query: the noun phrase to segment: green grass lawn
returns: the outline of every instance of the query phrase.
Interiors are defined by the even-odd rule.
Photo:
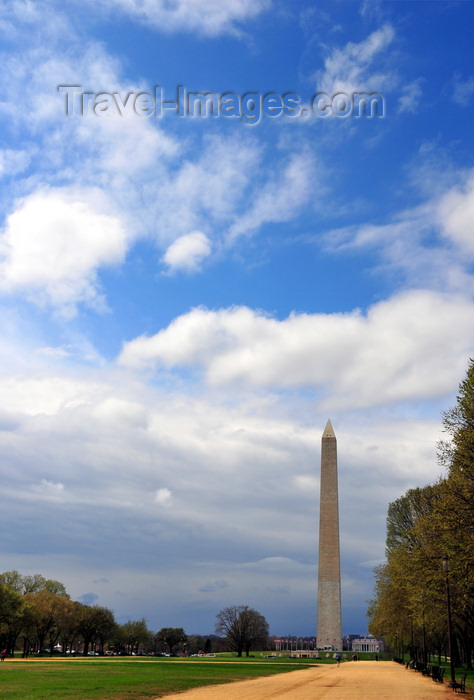
[[[59,700],[123,700],[127,699],[142,700],[205,685],[225,683],[306,668],[314,663],[294,661],[287,664],[277,659],[226,659],[217,657],[213,659],[146,659],[142,660],[110,658],[102,660],[49,658],[8,661],[2,662],[0,666],[0,697],[22,700],[44,700],[52,698]]]

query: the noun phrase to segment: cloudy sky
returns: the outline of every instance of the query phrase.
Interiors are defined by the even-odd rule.
[[[0,371],[1,567],[62,580],[72,598],[113,608],[119,622],[146,617],[150,627],[181,626],[189,633],[212,633],[219,609],[245,603],[265,614],[274,634],[315,634],[320,440],[329,417],[338,437],[344,634],[366,632],[365,611],[373,589],[372,567],[383,559],[387,505],[409,489],[437,479],[436,442],[442,436],[441,411],[452,405],[474,344],[474,310],[473,3],[467,2],[239,0],[3,0],[1,9],[0,140]],[[188,93],[212,92],[207,116],[189,109]],[[378,95],[368,112],[356,111],[356,94]]]

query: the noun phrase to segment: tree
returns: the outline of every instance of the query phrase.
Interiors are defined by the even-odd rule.
[[[443,414],[444,429],[450,439],[438,443],[438,461],[448,472],[435,484],[411,490],[388,507],[386,563],[376,569],[376,595],[369,608],[369,630],[376,636],[384,635],[391,640],[403,638],[415,659],[421,646],[425,658],[427,649],[436,651],[438,659],[446,648],[446,578],[441,566],[444,555],[449,556],[449,578],[451,598],[452,629],[454,636],[453,656],[458,662],[461,656],[470,669],[474,647],[474,572],[472,564],[474,560],[474,361],[470,360],[466,377],[460,384],[456,405]]]
[[[140,645],[145,645],[151,641],[152,634],[147,626],[146,620],[143,618],[138,621],[128,621],[120,626],[120,636],[125,645],[127,653],[133,653],[138,654]]]
[[[78,627],[78,631],[82,636],[84,644],[83,655],[88,655],[90,645],[94,642],[99,643],[102,654],[103,652],[103,647],[106,640],[113,634],[116,625],[113,612],[107,608],[99,606],[90,606],[83,604],[79,604]]]
[[[231,606],[219,612],[217,616],[217,620],[215,628],[216,633],[225,636],[229,646],[232,650],[237,652],[238,657],[241,657],[244,650],[249,657],[250,649],[258,642],[265,643],[268,636],[269,628],[268,624],[264,616],[257,611],[252,609],[247,606]]]
[[[0,582],[0,635],[2,647],[7,649],[9,653],[13,653],[16,639],[20,631],[22,624],[22,617],[25,607],[23,597],[16,591],[5,584]]]
[[[421,654],[425,662],[427,652],[435,648],[435,641],[442,637],[445,630],[445,604],[444,579],[441,565],[443,548],[439,524],[439,510],[443,495],[442,483],[409,490],[406,494],[389,505],[387,518],[386,563],[376,568],[376,599],[371,603],[368,613],[370,618],[369,631],[376,636],[384,636],[402,652],[403,648],[408,648],[412,658],[417,659]]]
[[[69,600],[70,598],[69,594],[67,594],[64,584],[58,581],[54,580],[46,580],[45,578],[43,585],[43,590],[50,592],[56,595]]]
[[[474,540],[474,360],[470,359],[465,379],[460,383],[456,405],[443,414],[444,429],[451,440],[439,442],[438,455],[440,463],[448,469],[448,475],[444,483],[444,496],[439,521],[443,529],[443,539],[445,543],[445,553],[449,555],[451,589],[454,631],[468,668],[472,669],[472,656],[474,649]]]
[[[30,593],[38,593],[46,591],[64,597],[69,598],[64,585],[60,582],[55,580],[47,580],[41,574],[27,575],[22,575],[16,570],[5,572],[0,575],[0,581],[8,586],[22,595]]]
[[[32,615],[31,624],[38,642],[38,647],[41,654],[44,647],[44,643],[47,636],[49,636],[50,642],[54,644],[59,636],[57,628],[57,624],[62,607],[65,600],[64,598],[48,591],[43,591],[36,593],[27,593],[24,597],[27,602],[31,604],[32,608]],[[52,645],[49,652],[52,653]]]
[[[187,643],[187,637],[185,633],[183,628],[162,628],[157,632],[156,637],[157,641],[159,641],[167,645],[171,656],[172,650],[178,643],[185,644]]]
[[[205,651],[205,638],[200,635],[188,635],[186,645],[186,652],[190,655],[197,654],[201,652]]]
[[[104,646],[107,640],[110,640],[116,629],[117,625],[113,611],[105,607],[94,606],[95,630],[94,641],[99,644],[100,653],[104,654]]]
[[[64,584],[55,580],[48,580],[39,574],[22,576],[16,569],[0,574],[0,587],[4,586],[13,594],[20,597],[22,601],[21,611],[8,624],[8,638],[6,647],[13,649],[17,638],[21,633],[23,637],[23,655],[27,656],[34,641],[39,642],[41,649],[48,634],[51,650],[58,638],[59,630],[57,620],[60,610],[69,599]]]
[[[73,646],[79,634],[78,626],[79,622],[79,617],[80,603],[64,599],[62,607],[59,613],[58,622],[59,631],[60,633],[59,638],[62,648],[63,654],[73,650]]]

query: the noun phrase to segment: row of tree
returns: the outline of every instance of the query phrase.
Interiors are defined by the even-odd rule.
[[[187,636],[183,628],[163,628],[155,633],[148,629],[145,619],[118,624],[111,609],[95,605],[91,606],[71,600],[63,584],[58,581],[45,579],[42,575],[25,576],[14,570],[0,574],[0,648],[11,654],[19,647],[26,658],[32,651],[42,654],[47,649],[51,655],[57,648],[64,654],[79,651],[86,656],[90,652],[104,654],[106,648],[119,654],[160,653],[172,654],[176,651],[186,654],[231,649],[241,656],[244,650],[249,654],[250,649],[260,642],[264,649],[267,642],[268,626],[264,617],[246,606],[235,606],[219,612],[215,631],[224,639],[212,636],[206,639],[198,635]]]
[[[413,658],[426,661],[432,653],[440,659],[449,650],[448,629],[448,599],[451,616],[452,652],[457,665],[464,663],[471,669],[474,646],[474,361],[470,360],[466,377],[460,385],[456,405],[443,414],[443,425],[449,439],[438,443],[439,462],[447,471],[435,484],[410,490],[400,498],[389,505],[387,519],[386,562],[375,569],[375,596],[368,609],[370,632],[377,637],[384,636],[399,656],[407,649]]]

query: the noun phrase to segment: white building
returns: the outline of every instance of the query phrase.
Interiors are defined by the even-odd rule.
[[[377,640],[372,636],[370,634],[369,636],[362,638],[352,640],[352,652],[378,652],[382,653],[384,650],[384,645],[383,641]]]

